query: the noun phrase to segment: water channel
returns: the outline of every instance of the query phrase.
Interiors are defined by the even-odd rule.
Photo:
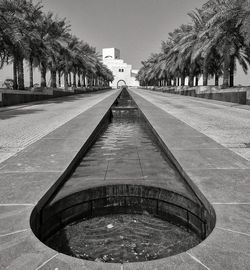
[[[82,259],[96,261],[118,263],[146,261],[167,257],[185,251],[201,242],[201,237],[189,228],[180,223],[170,219],[160,218],[152,210],[150,205],[146,211],[137,198],[132,204],[133,198],[126,197],[122,203],[117,201],[113,204],[123,206],[117,210],[100,211],[96,214],[92,214],[72,221],[49,237],[46,241],[47,245],[60,252]],[[65,183],[50,203],[52,205],[64,198],[71,196],[90,185],[101,181],[103,185],[111,181],[121,184],[128,183],[132,185],[137,183],[144,184],[157,182],[178,196],[182,196],[195,204],[199,204],[197,197],[158,145],[148,125],[132,100],[125,90],[112,108],[112,118],[110,123],[82,160],[69,179]],[[155,201],[146,201],[146,204],[155,206]],[[98,204],[103,203],[102,199]],[[129,209],[125,205],[130,205]]]

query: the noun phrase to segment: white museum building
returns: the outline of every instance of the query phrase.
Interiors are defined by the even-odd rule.
[[[135,77],[138,72],[138,70],[132,70],[132,65],[130,65],[124,62],[124,60],[120,59],[120,50],[119,50],[115,48],[104,48],[102,51],[103,64],[104,64],[112,71],[115,78],[114,80],[110,85],[115,88],[125,84],[128,86],[135,87],[139,86],[139,82],[137,81]]]

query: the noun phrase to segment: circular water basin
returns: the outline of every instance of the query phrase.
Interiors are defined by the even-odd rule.
[[[115,184],[104,186],[99,186],[80,191],[46,206],[39,212],[35,209],[32,216],[32,228],[37,237],[48,246],[61,253],[85,260],[109,263],[120,263],[150,261],[175,255],[186,251],[202,242],[211,232],[215,223],[215,216],[212,208],[206,208],[201,201],[191,199],[175,192],[157,187],[127,184]]]
[[[176,226],[175,224],[156,218],[151,215],[145,213],[141,215],[135,214],[120,214],[97,217],[90,219],[81,219],[66,226],[51,237],[46,241],[47,245],[56,250],[65,254],[81,259],[109,263],[123,263],[148,261],[162,258],[177,254],[186,250],[200,243],[200,238],[193,232],[182,226]]]

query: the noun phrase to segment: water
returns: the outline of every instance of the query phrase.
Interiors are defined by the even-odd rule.
[[[55,197],[52,203],[64,197],[75,193],[96,182],[120,181],[119,183],[133,182],[137,180],[144,182],[156,182],[168,189],[187,197],[194,201],[198,200],[195,195],[152,138],[152,133],[145,121],[141,118],[139,112],[135,107],[133,101],[126,99],[120,99],[113,111],[113,117],[105,132],[101,136],[83,159],[71,177],[64,185]],[[58,251],[79,258],[88,260],[119,263],[154,260],[180,253],[194,246],[200,242],[197,236],[186,229],[146,214],[142,215],[136,214],[122,214],[110,215],[79,220],[63,228],[47,241],[48,245]]]
[[[165,188],[176,192],[196,201],[196,197],[165,155],[153,139],[152,132],[135,107],[133,101],[126,99],[121,99],[114,108],[112,121],[108,126],[106,130],[100,137],[83,159],[69,180],[65,184],[54,199],[54,201],[69,195],[73,194],[97,181],[122,180],[126,185],[126,181],[142,180],[156,182],[160,183]]]
[[[187,231],[186,229],[148,215],[125,215],[119,214],[77,221],[67,226],[56,234],[49,240],[48,244],[52,247],[66,254],[82,259],[110,263],[119,263],[147,261],[167,257],[189,249],[189,247],[197,245],[200,241],[196,235]],[[66,238],[67,245],[64,243]]]

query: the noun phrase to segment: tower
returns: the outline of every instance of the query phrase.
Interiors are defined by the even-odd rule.
[[[124,60],[120,58],[120,50],[115,48],[106,48],[102,50],[103,64],[105,65],[113,72],[114,76],[114,80],[111,85],[111,86],[115,88],[120,86],[121,85],[125,84],[129,86],[135,86],[133,87],[139,86],[139,82],[136,80],[135,75],[136,71],[132,70],[132,66],[124,62]]]
[[[120,59],[120,50],[115,48],[106,48],[104,49],[103,50],[103,60],[114,59]]]

